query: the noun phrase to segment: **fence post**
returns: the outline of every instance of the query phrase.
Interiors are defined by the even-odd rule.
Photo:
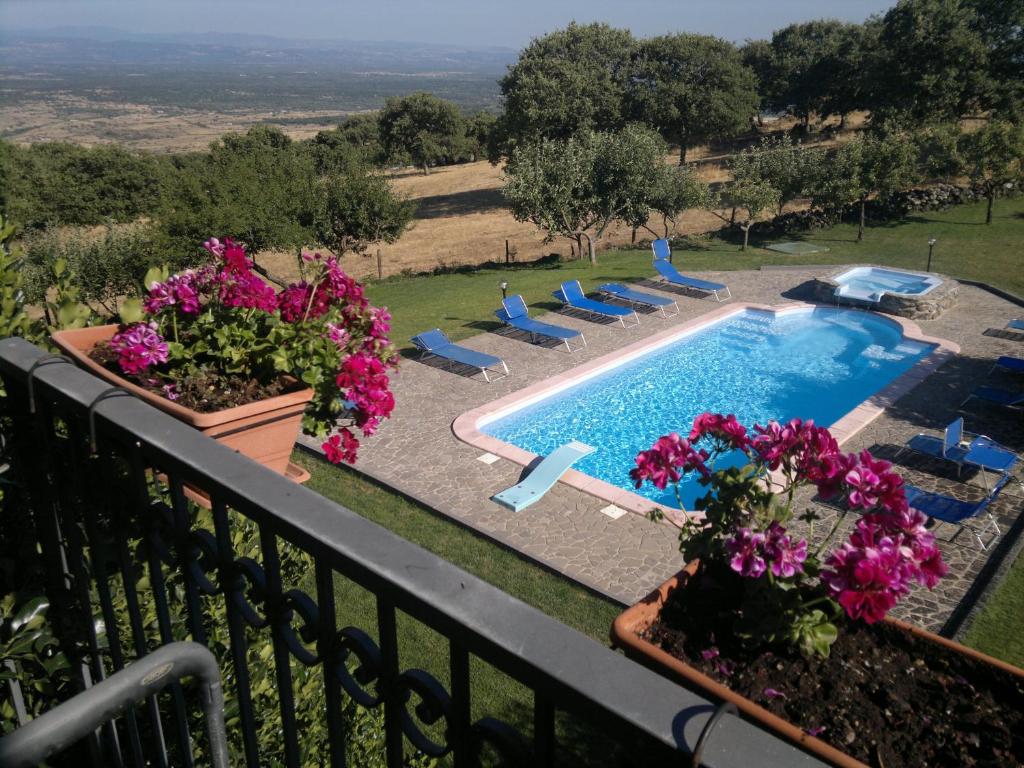
[[[507,238],[505,241],[505,263],[507,266],[510,262],[510,250],[509,241]]]
[[[376,255],[378,279],[381,280],[383,276],[382,271],[382,254],[380,249],[377,249]]]

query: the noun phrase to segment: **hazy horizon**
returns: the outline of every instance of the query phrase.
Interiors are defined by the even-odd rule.
[[[442,4],[410,0],[378,0],[372,4],[324,0],[295,0],[284,15],[278,0],[219,0],[215,3],[192,0],[101,0],[88,3],[76,0],[0,0],[0,27],[10,33],[73,27],[104,27],[135,34],[241,34],[328,41],[395,41],[467,46],[521,48],[533,38],[576,21],[602,21],[644,36],[683,31],[711,34],[738,42],[770,36],[772,31],[795,22],[827,17],[857,22],[891,7],[895,0],[779,0],[769,5],[760,0],[693,0],[683,3],[666,0],[636,0],[626,3],[603,0],[521,0],[514,8],[489,0],[448,0]]]

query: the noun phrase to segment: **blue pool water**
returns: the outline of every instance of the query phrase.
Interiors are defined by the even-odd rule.
[[[850,295],[861,298],[878,297],[885,293],[892,293],[904,295],[923,295],[941,283],[941,279],[925,274],[899,271],[874,267],[859,267],[850,270],[835,278],[840,287],[838,291],[839,295]]]
[[[935,347],[904,339],[900,327],[872,314],[855,310],[821,307],[777,315],[748,309],[488,423],[479,424],[480,431],[543,456],[572,439],[596,447],[596,451],[578,462],[574,468],[617,486],[633,490],[628,474],[638,452],[650,447],[658,437],[674,430],[685,436],[697,415],[705,411],[732,413],[745,425],[798,417],[828,426],[923,359]],[[647,484],[638,493],[650,499],[675,507],[672,489],[661,492]],[[689,508],[704,491],[692,479],[681,486],[682,500]]]

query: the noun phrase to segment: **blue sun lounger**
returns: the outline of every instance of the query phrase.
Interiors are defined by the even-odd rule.
[[[1011,472],[1017,463],[1018,457],[1014,452],[991,439],[982,435],[976,436],[968,442],[964,435],[964,420],[961,416],[946,427],[943,437],[922,433],[909,439],[897,455],[907,449],[936,458],[947,460],[957,465],[959,475],[965,465],[982,470],[982,476],[987,488],[986,470],[1005,475]]]
[[[445,333],[438,328],[413,337],[410,342],[421,350],[421,359],[429,355],[441,358],[451,363],[456,363],[470,367],[479,369],[486,381],[491,381],[488,375],[488,369],[495,368],[500,365],[505,372],[497,379],[503,378],[509,374],[507,366],[503,360],[495,356],[480,352],[452,343]]]
[[[542,322],[533,319],[528,316],[528,310],[521,295],[515,295],[503,299],[503,308],[495,311],[495,315],[505,324],[518,330],[530,333],[532,341],[537,336],[541,336],[556,339],[564,343],[570,353],[575,350],[569,345],[570,340],[579,338],[583,346],[576,349],[586,348],[586,341],[582,332],[561,326]]]
[[[1007,323],[1006,328],[1010,330],[1020,331],[1024,332],[1024,319],[1012,319]]]
[[[622,284],[616,283],[607,283],[599,286],[598,290],[607,295],[628,302],[632,306],[646,306],[661,312],[662,316],[666,318],[678,315],[679,309],[676,301],[669,298],[634,290]],[[671,315],[665,311],[669,306],[675,309]]]
[[[635,310],[587,298],[580,285],[579,281],[567,281],[562,283],[560,288],[551,295],[563,302],[565,307],[582,311],[595,315],[617,319],[623,327],[627,327],[623,319],[632,316],[635,320],[635,324],[639,324],[639,317]]]
[[[653,255],[655,259],[662,259],[671,262],[672,257],[670,244],[667,239],[657,239],[651,242]]]
[[[957,526],[958,530],[949,541],[954,542],[961,532],[966,528],[974,535],[983,551],[1001,534],[995,517],[986,510],[1009,480],[1009,476],[1003,476],[999,482],[987,496],[978,502],[967,502],[945,495],[926,491],[911,485],[905,486],[906,498],[911,508],[916,509],[935,520]],[[983,515],[987,516],[987,521],[983,523],[980,529],[971,523]],[[987,528],[991,528],[992,535],[987,545],[981,537]]]
[[[660,258],[654,260],[654,265],[660,276],[671,284],[711,294],[718,302],[732,297],[728,286],[682,275],[669,261]],[[719,295],[724,292],[724,297]]]
[[[1024,407],[1024,393],[1019,393],[1000,388],[988,386],[982,386],[977,388],[961,403],[961,407],[973,398],[981,399],[1001,406],[1013,408],[1019,408]]]
[[[995,362],[992,370],[999,368],[1012,373],[1024,373],[1024,358],[1018,358],[1010,356],[1000,356]]]
[[[519,512],[540,499],[576,461],[592,453],[595,448],[576,441],[572,441],[561,446],[546,456],[522,482],[503,491],[492,497],[493,501],[515,512]]]

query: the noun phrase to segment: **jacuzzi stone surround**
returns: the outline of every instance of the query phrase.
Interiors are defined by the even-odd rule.
[[[938,318],[957,303],[960,287],[959,282],[949,276],[935,273],[927,273],[932,277],[942,282],[922,294],[901,294],[886,292],[877,303],[871,306],[877,313],[904,317],[917,320],[930,320]],[[843,266],[824,276],[817,276],[811,281],[808,298],[812,301],[835,306],[837,303],[863,309],[863,302],[840,297],[838,303],[834,292],[841,286],[837,279],[857,268],[868,268],[912,274],[926,274],[874,264],[867,263]]]
[[[479,431],[480,422],[490,422],[625,363],[655,349],[683,338],[726,318],[748,310],[759,310],[777,315],[822,307],[831,308],[835,305],[794,302],[776,306],[740,302],[724,306],[680,325],[624,347],[462,414],[452,422],[452,430],[457,438],[475,447],[509,460],[525,467],[536,461],[538,455]],[[883,411],[960,351],[959,346],[950,341],[925,335],[917,324],[906,318],[871,312],[898,326],[906,339],[934,345],[936,350],[877,393],[860,404],[831,425],[830,429],[841,446],[879,416]],[[685,512],[659,504],[634,493],[574,469],[569,469],[560,480],[581,491],[634,513],[645,515],[653,508],[660,509],[669,521],[678,526],[685,521]],[[852,311],[866,311],[851,307]]]

